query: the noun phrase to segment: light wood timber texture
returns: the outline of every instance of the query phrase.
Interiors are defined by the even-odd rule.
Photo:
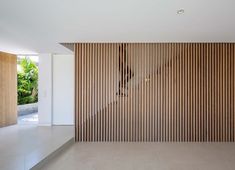
[[[228,142],[234,141],[235,136],[234,123],[235,119],[234,114],[235,95],[234,86],[235,71],[234,67],[235,63],[234,57],[235,53],[234,43],[74,43],[76,61],[75,62],[76,79],[75,84],[76,92],[75,96],[76,100],[75,107],[76,140],[81,142],[90,141],[130,142],[134,141],[143,142],[218,142]]]
[[[17,122],[17,62],[16,55],[0,52],[0,127],[8,126],[9,125],[16,124]]]

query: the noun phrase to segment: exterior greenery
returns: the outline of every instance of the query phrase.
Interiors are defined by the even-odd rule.
[[[17,75],[18,81],[17,80],[18,86],[18,90],[17,88],[18,94],[18,104],[20,105],[25,104],[34,103],[38,101],[38,69],[37,65],[33,61],[26,57],[21,60],[20,61],[21,71],[18,71]]]

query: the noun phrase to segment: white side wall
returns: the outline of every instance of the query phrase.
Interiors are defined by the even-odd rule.
[[[39,125],[51,125],[52,119],[52,55],[50,54],[40,54],[39,57],[39,78],[38,87],[39,91],[38,96],[38,111],[39,121]]]
[[[75,75],[74,66],[74,55],[53,55],[53,124],[56,125],[73,125],[74,123],[74,94],[75,90],[74,81],[74,73]]]

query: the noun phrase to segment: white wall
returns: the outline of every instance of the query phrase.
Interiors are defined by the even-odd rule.
[[[38,111],[39,121],[39,125],[51,125],[52,119],[52,75],[52,55],[50,54],[40,54],[39,57],[39,78],[38,87],[39,91],[38,96]]]
[[[74,123],[74,94],[75,90],[74,81],[74,73],[75,75],[74,66],[74,55],[53,55],[53,124],[56,125],[73,125]]]

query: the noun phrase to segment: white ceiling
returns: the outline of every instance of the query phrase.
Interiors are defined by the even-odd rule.
[[[66,42],[235,42],[235,0],[0,0],[0,51],[23,54],[42,53],[69,53],[69,50],[59,44]],[[177,15],[176,11],[182,8],[186,11],[183,15]]]

